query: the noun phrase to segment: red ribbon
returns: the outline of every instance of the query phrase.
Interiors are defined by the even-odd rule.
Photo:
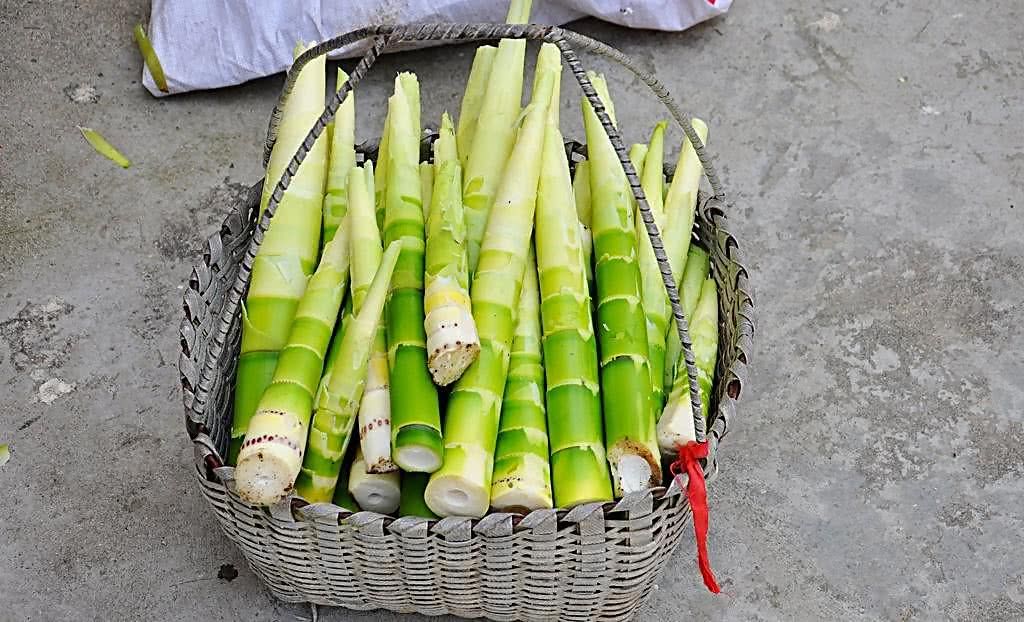
[[[678,480],[684,468],[689,477],[686,489],[688,499],[691,506],[694,524],[699,567],[705,585],[712,593],[719,594],[720,590],[710,565],[707,548],[707,539],[709,519],[705,478],[699,460],[709,456],[708,442],[700,443],[691,441],[679,447],[677,460],[670,465],[670,471]]]

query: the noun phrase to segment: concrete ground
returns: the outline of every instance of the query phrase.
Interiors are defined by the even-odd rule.
[[[714,597],[700,587],[691,540],[684,541],[643,615],[646,619],[1024,620],[1024,558],[1020,553],[1024,500],[1024,368],[1021,324],[1024,187],[1022,8],[1020,2],[801,2],[737,2],[729,16],[683,34],[636,33],[589,21],[576,27],[622,48],[657,70],[690,110],[710,120],[718,162],[734,202],[732,224],[746,252],[757,293],[757,355],[733,431],[721,448],[723,471],[711,489],[711,553],[725,593]],[[273,77],[240,87],[155,101],[137,85],[140,61],[128,33],[148,12],[148,3],[0,1],[0,443],[10,443],[13,457],[0,470],[0,618],[7,620],[295,620],[309,611],[274,602],[221,533],[191,480],[191,446],[184,433],[176,367],[181,288],[206,236],[216,229],[227,199],[258,178],[263,129],[282,78]],[[398,68],[412,68],[421,75],[427,119],[456,104],[471,51],[464,46],[387,58],[361,96],[364,137],[378,130],[388,79]],[[614,69],[609,78],[626,137],[639,140],[662,113],[631,78]],[[74,129],[77,123],[98,128],[136,162],[125,172],[93,153]],[[71,84],[95,86],[98,103],[75,103],[64,91]],[[566,134],[581,136],[575,97],[564,96]],[[328,620],[393,620],[389,614],[331,611]],[[239,569],[234,581],[217,578],[224,563]]]

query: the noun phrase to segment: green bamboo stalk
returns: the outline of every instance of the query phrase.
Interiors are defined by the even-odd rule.
[[[479,353],[480,345],[468,292],[468,272],[466,244],[466,230],[461,189],[461,172],[456,147],[457,142],[450,117],[444,113],[438,138],[434,144],[434,188],[427,223],[424,308],[425,312],[424,327],[427,337],[428,367],[435,383],[444,387],[458,379]]]
[[[460,160],[460,164],[464,169],[470,151],[492,66],[498,48],[488,45],[477,47],[467,81],[466,88],[462,97],[456,134],[457,150]]]
[[[598,297],[594,269],[594,248],[592,223],[593,219],[593,213],[590,172],[592,168],[589,160],[585,160],[577,165],[573,185],[575,201],[581,224],[584,226],[583,235],[584,249],[588,281],[592,303],[596,304]],[[613,105],[607,105],[606,109],[614,124],[615,121]],[[607,89],[598,92],[605,101],[611,98],[605,96]],[[593,312],[596,316],[596,306]]]
[[[335,325],[335,329],[330,342],[325,360],[325,364],[314,400],[314,408],[318,408],[323,398],[323,393],[328,382],[344,335],[344,331],[352,314],[352,298],[350,295],[345,297]]]
[[[630,146],[628,155],[636,170],[638,177],[642,177],[643,167],[644,161],[648,151],[648,145],[641,143],[635,143]]]
[[[530,13],[531,12],[532,0],[511,0],[509,9],[507,13],[506,23],[511,24],[524,24],[529,23]]]
[[[697,371],[702,413],[706,422],[709,415],[717,357],[718,343],[718,295],[716,281],[711,277],[704,281],[698,303],[694,313],[694,319],[692,331],[694,357]]]
[[[413,96],[410,86],[416,79],[412,74],[400,74],[395,81],[395,93],[389,100],[389,156],[385,194],[385,244],[402,241],[402,251],[393,281],[391,295],[386,312],[386,321],[391,377],[392,460],[405,471],[432,472],[441,466],[443,448],[440,431],[440,416],[437,390],[430,377],[427,365],[426,336],[424,329],[424,224],[419,171],[419,108],[410,108],[410,103],[418,103],[418,95]]]
[[[585,273],[590,295],[594,296],[595,290],[593,268],[593,240],[591,228],[591,215],[590,178],[589,174],[590,164],[586,159],[576,164],[572,185],[575,206],[580,228],[580,235],[584,260]]]
[[[688,248],[687,258],[680,282],[680,301],[686,318],[692,318],[695,309],[700,295],[702,284],[708,276],[710,268],[710,257],[704,249],[692,243]],[[681,359],[681,344],[677,334],[672,338],[671,332],[677,332],[673,320],[668,327],[669,335],[666,357],[665,382],[666,392],[670,392],[677,376],[679,363]]]
[[[264,391],[271,383],[280,350],[286,345],[296,308],[317,263],[327,160],[327,142],[321,138],[314,145],[293,178],[279,205],[254,262],[247,297],[242,309],[242,337],[236,380],[233,418],[228,463],[235,464],[251,418]],[[278,139],[269,160],[260,210],[261,214],[288,163],[321,113],[325,98],[324,57],[319,57],[304,67],[284,108]],[[304,49],[300,46],[295,49],[297,55]]]
[[[712,277],[702,282],[700,297],[689,322],[703,417],[707,420],[710,406],[718,344],[718,299],[716,283]],[[695,440],[695,432],[689,380],[685,362],[678,363],[679,369],[663,415],[658,423],[658,434],[660,449],[667,455],[674,455],[680,446]]]
[[[385,116],[385,120],[378,149],[378,156],[375,163],[374,178],[374,196],[377,225],[379,230],[383,230],[385,217],[387,170],[389,156],[391,106]]]
[[[374,168],[374,164],[372,160],[367,160],[363,165],[367,190],[370,197],[373,201],[376,210],[376,174]],[[382,230],[381,227],[378,223],[378,231]]]
[[[593,330],[590,289],[586,278],[584,244],[572,202],[573,194],[562,137],[557,127],[549,124],[546,129],[536,211],[536,246],[540,289],[547,418],[550,442],[550,459],[555,506],[566,509],[582,503],[610,501],[612,493],[603,439],[598,373],[597,343]]]
[[[492,204],[515,141],[515,122],[519,116],[522,94],[526,41],[522,39],[501,39],[495,54],[466,162],[463,180],[463,197],[468,236],[468,258],[470,275],[474,273],[479,259],[480,249]],[[507,18],[508,23],[524,23],[528,21],[532,0],[512,0]]]
[[[391,116],[391,108],[390,104],[382,132],[378,150],[376,169],[374,174],[375,200],[377,223],[380,230],[384,229],[386,201],[386,186],[390,156]],[[396,77],[396,85],[400,80],[403,85],[402,92],[407,100],[407,108],[415,112],[415,118],[410,120],[407,130],[416,136],[416,140],[419,140],[420,125],[419,112],[419,87],[414,74],[403,73]]]
[[[439,518],[430,509],[424,501],[424,492],[430,478],[430,474],[420,473],[403,473],[401,479],[401,495],[399,511],[399,517],[412,516],[433,519]]]
[[[353,313],[359,313],[377,270],[383,253],[380,233],[372,216],[374,208],[366,183],[367,177],[365,168],[356,166],[350,170],[346,184],[348,196],[349,209],[353,215],[347,220],[351,232],[352,264],[352,287]]]
[[[389,514],[398,510],[400,502],[400,473],[396,471],[381,473],[372,473],[367,470],[367,465],[361,451],[357,450],[356,456],[349,470],[348,489],[353,498],[362,510],[375,512],[383,514]]]
[[[536,90],[540,79],[550,71],[554,74],[553,95],[548,110],[548,122],[558,128],[559,123],[560,107],[560,88],[562,68],[561,63],[561,53],[558,47],[551,43],[542,43],[538,53],[531,91]]]
[[[707,251],[698,245],[694,244],[689,247],[686,264],[681,283],[681,301],[686,317],[692,317],[699,300],[704,282],[708,277],[710,270],[710,257]]]
[[[314,413],[325,401],[324,392],[329,381],[334,364],[340,350],[340,344],[343,339],[345,330],[351,323],[353,314],[353,297],[350,292],[344,299],[326,357],[325,364],[314,402]],[[363,165],[363,169],[369,176],[369,191],[372,197],[373,175],[372,162],[368,161]],[[346,214],[338,228],[345,228],[349,230],[350,249],[351,247],[351,227],[349,223],[351,219],[346,208]],[[350,463],[354,454],[350,454],[345,460]],[[346,189],[349,184],[346,180]],[[333,131],[329,125],[328,130]],[[359,167],[353,165],[353,169]],[[347,470],[342,472],[347,474]]]
[[[678,160],[675,173],[669,188],[665,204],[665,211],[669,221],[680,220],[682,224],[677,227],[669,226],[673,230],[677,228],[683,233],[681,240],[666,240],[666,248],[673,256],[674,266],[683,267],[692,233],[697,198],[700,180],[703,174],[703,168],[691,143],[685,135]],[[691,125],[703,143],[707,144],[708,126],[702,120],[694,118]]]
[[[413,73],[409,72],[403,72],[398,74],[397,78],[402,84],[402,91],[407,100],[407,108],[409,112],[409,117],[411,136],[415,138],[417,161],[419,152],[419,142],[421,138],[421,118],[420,87],[417,76]]]
[[[433,163],[425,161],[420,163],[419,168],[421,187],[421,197],[424,222],[427,221],[432,198],[433,186]]]
[[[665,190],[664,177],[664,136],[668,123],[660,120],[655,126],[651,134],[647,147],[641,178],[642,186],[644,190],[645,196],[652,211],[658,218],[664,219],[664,203],[663,199]],[[659,232],[663,226],[663,225],[659,225]]]
[[[592,208],[590,192],[590,175],[589,177],[590,164],[589,160],[584,160],[576,164],[574,176],[572,182],[572,186],[577,217],[581,225],[586,229],[589,235],[592,218]]]
[[[349,172],[355,165],[356,154],[354,146],[355,136],[355,109],[354,92],[350,92],[339,108],[334,119],[329,141],[330,146],[329,165],[326,182],[326,192],[323,205],[322,241],[324,245],[333,238],[337,229],[343,221],[348,208],[348,199],[347,184]],[[337,90],[348,80],[348,75],[339,68],[337,78]]]
[[[544,368],[542,362],[539,290],[535,256],[532,247],[525,265],[515,331],[511,348],[508,375],[505,386],[494,459],[494,473],[491,494],[491,506],[498,511],[517,511],[525,514],[532,510],[552,507],[552,494],[547,427],[545,412]]]
[[[367,470],[372,473],[383,473],[398,470],[391,458],[391,415],[389,377],[386,334],[383,322],[378,325],[373,337],[373,343],[367,370],[366,383],[359,409],[359,433],[361,453],[365,458]],[[362,308],[367,292],[380,265],[382,256],[381,237],[376,225],[372,195],[372,190],[366,186],[372,182],[371,165],[368,161],[364,168],[352,167],[347,184],[350,214],[349,223],[352,233],[352,273],[353,311],[357,313]]]
[[[644,309],[647,319],[647,333],[654,406],[656,417],[660,416],[664,402],[664,387],[666,336],[671,317],[670,304],[658,263],[637,204],[634,212],[637,239],[640,247],[640,263]],[[642,186],[653,216],[660,233],[664,230],[665,221],[661,201],[663,172],[663,139],[665,124],[661,122],[654,127],[649,144],[631,154],[631,159],[642,181]],[[648,165],[658,171],[657,175],[649,174]]]
[[[324,254],[299,303],[286,345],[281,351],[272,381],[262,395],[239,451],[235,475],[239,497],[251,504],[270,505],[286,497],[291,490],[302,463],[302,452],[327,349],[346,288],[349,274],[349,233],[344,230],[325,246]]]
[[[640,268],[642,301],[646,322],[646,329],[648,345],[648,356],[652,387],[651,397],[655,413],[659,413],[664,403],[664,364],[665,336],[668,317],[668,299],[658,264],[637,204],[634,199],[633,203],[634,219],[639,255],[638,259]],[[648,145],[636,144],[630,148],[630,157],[638,176],[642,177]]]
[[[683,277],[682,273],[685,267],[692,236],[698,190],[703,169],[689,140],[685,135],[673,179],[668,189],[665,201],[666,227],[664,242],[666,253],[673,268],[673,273],[678,284]],[[665,367],[671,369],[674,377],[674,368],[682,349],[677,331],[669,330],[667,335],[666,359],[674,363]],[[696,118],[692,120],[693,128],[703,142],[707,143],[708,127],[704,122]],[[667,384],[672,383],[669,378]]]
[[[607,454],[612,473],[616,496],[658,485],[661,480],[661,469],[655,427],[645,316],[642,301],[636,232],[628,183],[612,144],[591,105],[584,98],[583,105],[589,158],[591,162],[590,180],[598,311],[601,381]],[[607,90],[603,78],[591,73],[590,77],[599,93]],[[611,101],[605,94],[601,101]]]
[[[328,502],[333,498],[344,456],[346,452],[365,384],[369,358],[391,280],[401,248],[400,243],[394,243],[386,251],[361,308],[345,331],[329,382],[324,390],[322,403],[314,414],[305,455],[295,485],[296,492],[311,503]]]
[[[590,192],[590,161],[585,159],[576,164],[574,175],[572,179],[572,187],[577,218],[582,228],[587,232],[589,238],[592,218],[592,208]],[[585,248],[583,252],[588,252]]]
[[[495,204],[503,206],[491,212],[481,249],[479,266],[473,278],[471,311],[476,319],[481,345],[480,355],[457,382],[449,398],[445,423],[445,453],[443,467],[432,475],[424,497],[431,510],[442,516],[483,516],[488,508],[492,482],[494,450],[514,328],[513,317],[520,295],[525,260],[530,244],[540,167],[539,153],[542,145],[548,105],[551,99],[554,76],[543,78],[534,92],[496,196]]]

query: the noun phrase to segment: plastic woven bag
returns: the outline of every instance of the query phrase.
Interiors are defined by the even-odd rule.
[[[439,22],[504,22],[507,3],[490,0],[346,0],[338,2],[245,0],[153,0],[149,35],[163,67],[171,94],[234,85],[283,71],[291,64],[293,47],[299,41],[320,41],[368,25],[392,23]],[[631,28],[679,31],[727,11],[733,0],[536,0],[530,22],[561,25],[585,16],[591,16]],[[166,95],[157,89],[148,71],[143,68],[143,84],[156,97]],[[337,57],[358,56],[363,48],[342,49]]]

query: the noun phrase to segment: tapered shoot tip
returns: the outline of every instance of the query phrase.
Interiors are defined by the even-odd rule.
[[[341,89],[350,79],[349,74],[339,67],[337,73],[335,88],[336,91],[340,91]],[[351,97],[351,90],[346,99],[347,102],[349,97]]]
[[[394,240],[386,249],[382,261],[382,265],[389,263],[392,259],[396,258],[402,247],[402,240]]]
[[[522,24],[529,23],[532,4],[532,0],[511,0],[506,19],[507,24]]]

